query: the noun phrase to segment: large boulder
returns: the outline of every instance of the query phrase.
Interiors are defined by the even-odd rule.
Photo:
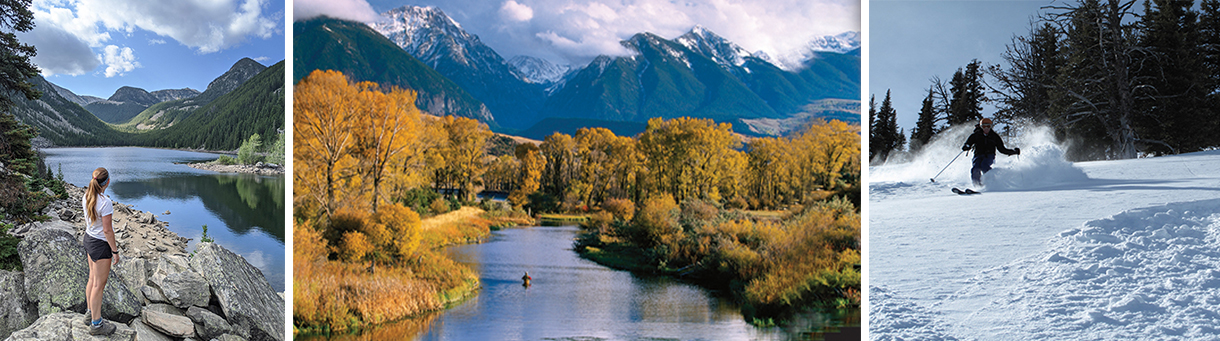
[[[135,341],[173,341],[173,339],[152,328],[143,322],[142,319],[134,319],[130,324],[130,326],[136,333]]]
[[[28,233],[18,245],[18,250],[25,272],[25,288],[28,297],[37,307],[40,316],[61,312],[73,312],[82,313],[86,310],[84,289],[88,279],[87,261],[81,242],[70,233],[59,229],[36,229]],[[103,293],[102,306],[102,314],[104,318],[123,323],[127,323],[140,314],[141,302],[128,288],[116,272],[112,270]]]
[[[211,294],[210,285],[199,275],[192,271],[184,271],[170,274],[164,277],[157,285],[168,302],[179,308],[187,308],[191,306],[207,307]]]
[[[124,324],[114,323],[116,331],[108,336],[93,336],[88,334],[90,328],[83,323],[84,315],[79,313],[64,313],[60,312],[43,316],[38,319],[27,328],[14,332],[5,341],[84,340],[127,341],[136,341],[136,331]]]
[[[188,318],[184,316],[170,314],[152,310],[144,310],[142,317],[142,322],[156,330],[160,331],[166,335],[177,338],[192,338],[196,336],[194,323]]]
[[[284,300],[279,297],[259,269],[249,264],[245,259],[214,243],[199,243],[195,254],[190,260],[190,266],[209,283],[222,311],[236,334],[246,339],[256,341],[280,341],[284,339]]]
[[[137,299],[143,298],[142,289],[147,283],[147,262],[144,258],[134,257],[122,257],[116,267],[112,267],[113,271],[118,273],[120,278],[122,278],[126,286]]]
[[[13,272],[0,270],[0,337],[6,337],[15,331],[23,329],[29,326],[38,318],[37,309],[28,299],[24,287],[24,275],[20,272]]]
[[[206,309],[192,306],[188,308],[187,315],[196,325],[196,334],[201,338],[205,340],[209,340],[232,331],[232,327],[221,317]]]

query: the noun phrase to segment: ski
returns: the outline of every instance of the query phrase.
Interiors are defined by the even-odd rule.
[[[964,195],[981,194],[981,192],[975,191],[971,189],[967,188],[968,189],[963,190],[956,188],[952,188],[951,191],[955,193],[960,195]]]

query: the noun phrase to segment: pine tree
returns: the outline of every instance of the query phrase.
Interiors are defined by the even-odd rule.
[[[890,91],[887,89],[887,93],[877,113],[874,129],[875,139],[870,140],[870,146],[873,142],[878,144],[877,154],[873,156],[873,160],[883,162],[887,159],[892,152],[897,151],[901,151],[905,143],[905,133],[899,130],[896,120],[896,112],[892,105]]]
[[[952,99],[950,101],[948,117],[950,125],[956,125],[978,120],[982,118],[982,103],[986,101],[982,79],[981,62],[975,59],[965,67],[964,72],[961,67],[956,71],[950,83]]]
[[[1196,151],[1206,146],[1215,139],[1208,138],[1216,125],[1206,111],[1202,111],[1206,77],[1198,70],[1203,70],[1197,19],[1198,14],[1190,9],[1191,3],[1183,1],[1159,0],[1152,1],[1144,0],[1144,13],[1139,24],[1140,33],[1138,45],[1144,52],[1153,55],[1144,64],[1134,70],[1134,74],[1144,86],[1137,88],[1139,118],[1137,123],[1141,138],[1147,142],[1155,139],[1176,152]]]
[[[937,114],[934,103],[934,89],[930,87],[927,97],[924,100],[915,126],[912,132],[910,142],[910,151],[916,152],[929,142],[933,136],[937,133],[936,121],[938,121]]]
[[[876,108],[875,95],[870,96],[869,107],[869,159],[871,160],[875,158],[883,144],[878,134],[879,128],[876,120],[877,112]]]

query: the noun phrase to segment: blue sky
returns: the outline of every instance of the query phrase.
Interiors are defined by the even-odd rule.
[[[957,1],[935,0],[883,0],[870,2],[869,55],[869,88],[866,93],[875,95],[878,107],[884,98],[887,89],[892,90],[891,99],[898,116],[898,124],[909,134],[913,128],[932,78],[936,76],[947,82],[958,68],[962,68],[974,58],[986,64],[1002,64],[1001,55],[1014,36],[1028,34],[1032,18],[1037,16],[1041,7],[1051,5],[1065,5],[1063,1],[1053,2],[1049,0],[1025,1]],[[984,106],[984,116],[991,117],[995,108]]]
[[[222,74],[243,57],[248,57],[268,66],[284,59],[285,40],[284,31],[285,13],[283,0],[182,0],[160,1],[94,0],[34,0],[32,7],[35,13],[36,29],[18,36],[21,41],[32,44],[39,50],[34,60],[48,80],[81,95],[89,95],[106,98],[123,85],[151,90],[190,88],[203,91],[212,80]]]
[[[761,50],[773,56],[800,48],[816,37],[839,34],[848,31],[860,31],[861,6],[858,0],[728,0],[704,1],[639,0],[295,0],[294,5],[294,20],[305,19],[319,14],[365,22],[375,21],[378,13],[407,5],[438,7],[462,25],[467,32],[478,35],[482,41],[506,58],[523,55],[545,58],[563,64],[583,64],[601,54],[612,55],[627,53],[618,43],[636,33],[651,32],[666,38],[676,38],[698,24],[752,52]]]

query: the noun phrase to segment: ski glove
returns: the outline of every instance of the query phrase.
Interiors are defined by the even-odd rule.
[[[971,146],[967,145],[964,145],[962,148],[963,151],[967,151],[971,149]]]
[[[1021,152],[1020,148],[1014,148],[1015,154],[1020,156]]]

